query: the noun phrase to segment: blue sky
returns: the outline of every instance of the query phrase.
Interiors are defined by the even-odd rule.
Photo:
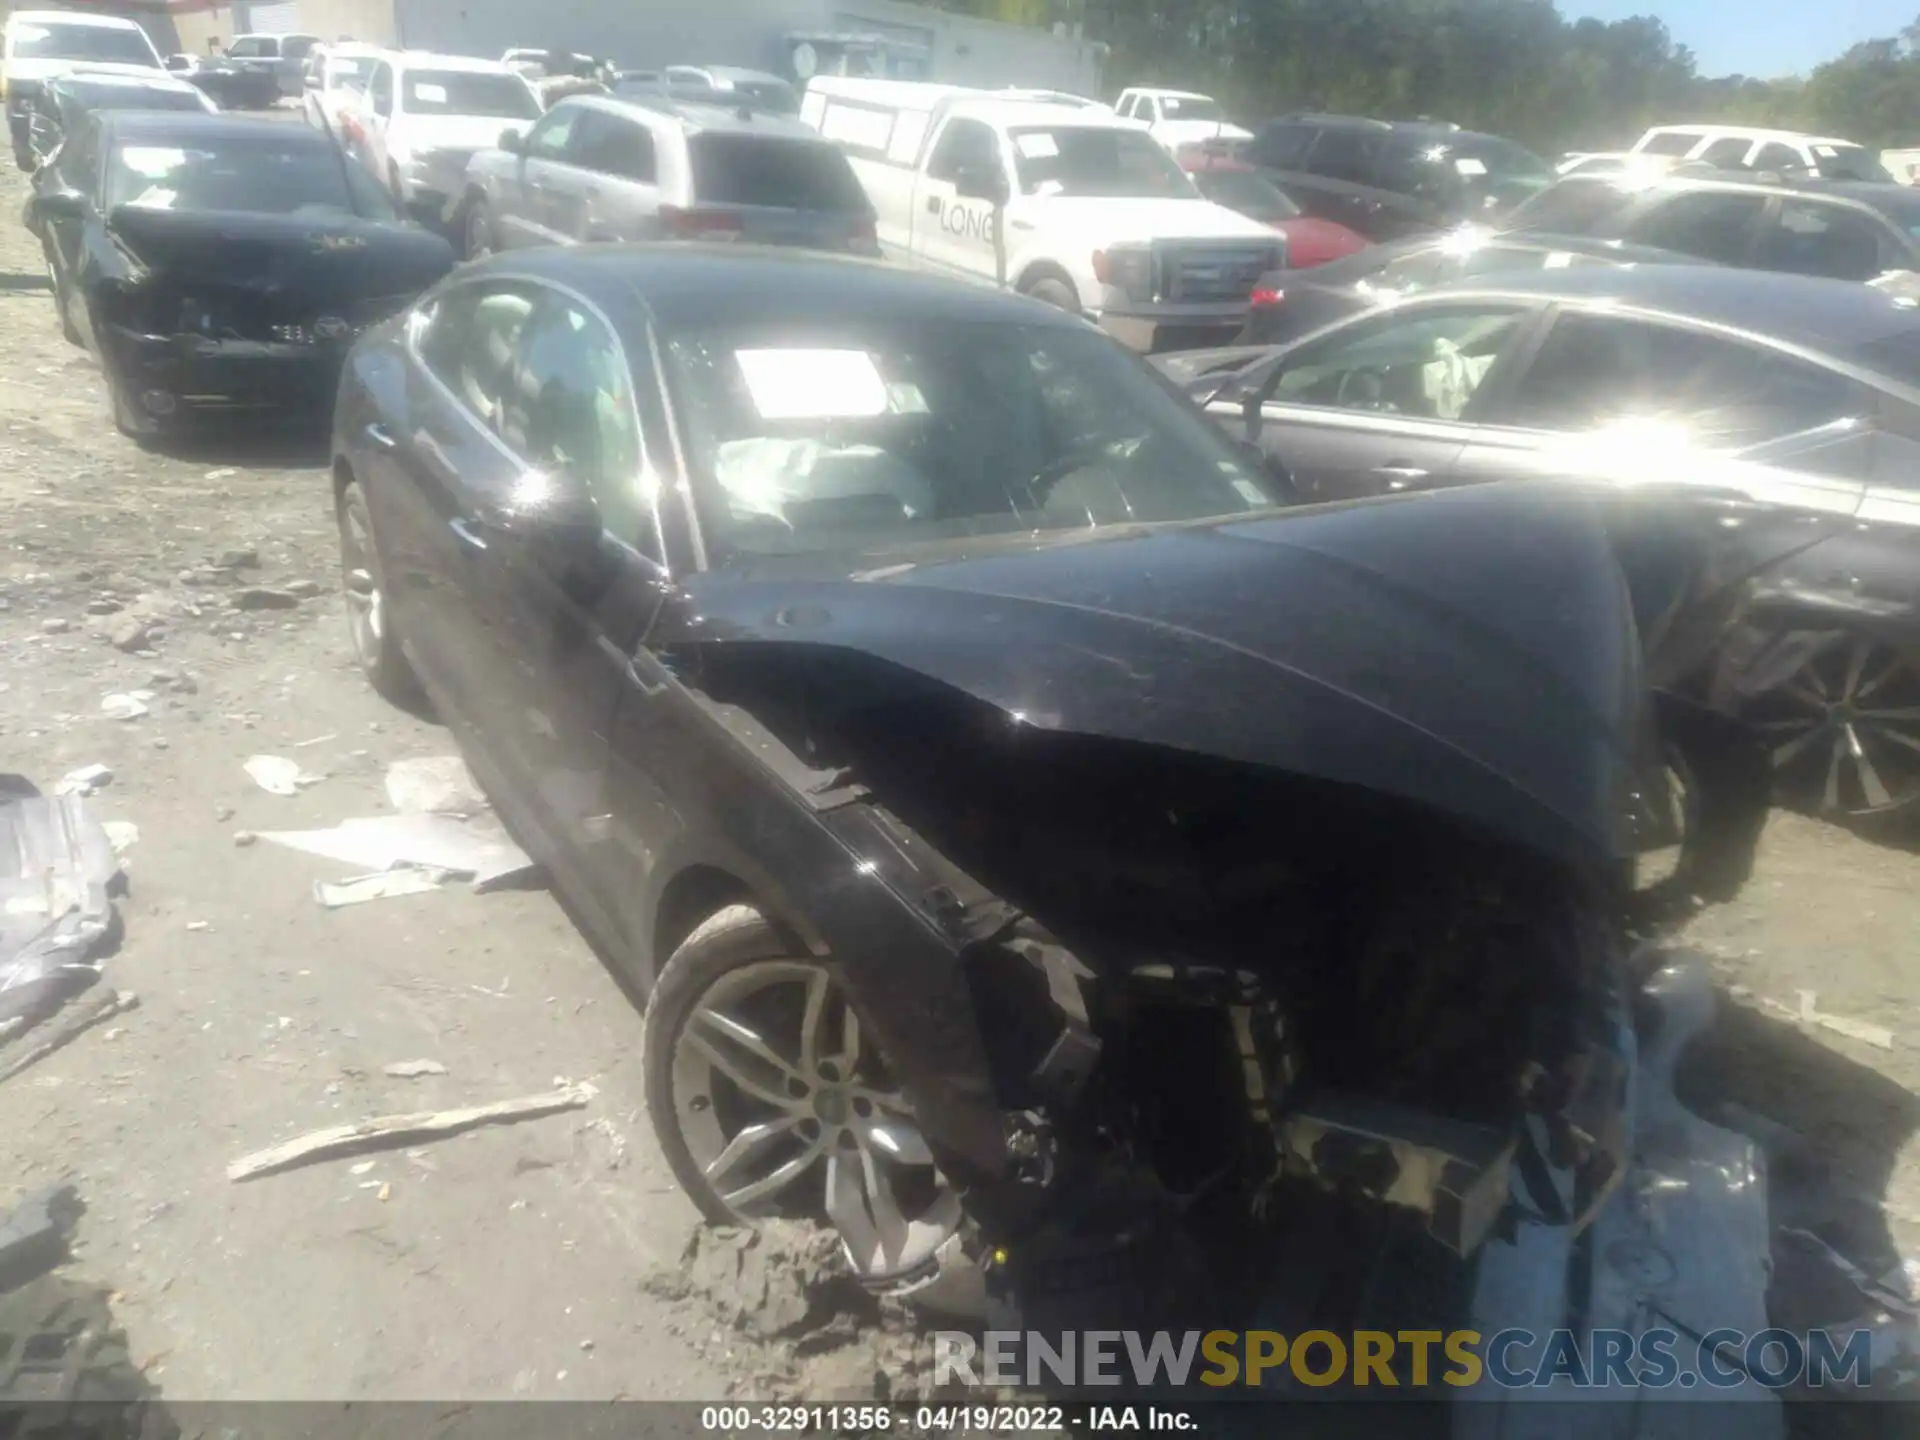
[[[1586,14],[1607,21],[1650,13],[1662,19],[1677,42],[1693,48],[1703,75],[1742,73],[1765,78],[1808,71],[1861,40],[1897,34],[1920,14],[1920,0],[1748,0],[1742,5],[1719,0],[1558,0],[1561,11],[1572,19]]]

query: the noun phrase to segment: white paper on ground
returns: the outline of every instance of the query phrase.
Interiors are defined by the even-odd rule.
[[[444,815],[402,815],[351,818],[329,829],[288,832],[260,832],[258,839],[359,867],[364,871],[384,871],[410,866],[472,877],[474,890],[482,891],[532,868],[532,859],[497,827],[467,823]]]

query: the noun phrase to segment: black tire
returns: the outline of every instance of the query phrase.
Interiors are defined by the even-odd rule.
[[[0,1297],[0,1433],[76,1437],[80,1440],[169,1440],[180,1433],[158,1398],[157,1392],[131,1360],[125,1335],[114,1325],[106,1291],[80,1286],[60,1276],[44,1276]]]
[[[490,209],[485,198],[476,194],[469,199],[466,209],[462,241],[462,253],[468,261],[480,260],[492,253],[495,247]]]
[[[341,491],[337,509],[337,523],[341,540],[342,582],[349,624],[349,634],[358,666],[374,690],[384,698],[404,708],[417,709],[423,700],[423,689],[401,646],[386,599],[389,593],[365,495],[358,482],[352,482]],[[357,605],[366,595],[359,574],[364,569],[372,587],[371,603],[378,620],[364,625]]]
[[[643,1085],[649,1117],[664,1154],[680,1186],[709,1222],[718,1226],[743,1224],[742,1217],[730,1209],[703,1173],[688,1148],[674,1111],[672,1069],[674,1040],[697,1002],[717,978],[729,971],[759,961],[795,958],[793,945],[784,939],[756,908],[743,904],[727,906],[701,924],[677,949],[659,973],[650,994],[643,1023]]]
[[[1029,281],[1022,292],[1029,296],[1059,308],[1071,314],[1081,314],[1081,306],[1077,292],[1069,281],[1056,275],[1045,274]]]
[[[145,450],[156,444],[163,434],[160,422],[141,411],[129,395],[121,378],[115,373],[110,362],[101,357],[102,380],[113,421],[120,433]]]

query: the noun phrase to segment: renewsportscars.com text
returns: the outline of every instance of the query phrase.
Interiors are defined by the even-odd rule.
[[[1652,1329],[1637,1333],[1618,1330],[1532,1332],[1506,1329],[1487,1336],[1475,1331],[1306,1331],[1293,1336],[1271,1331],[1149,1332],[1132,1331],[936,1333],[931,1337],[935,1384],[1106,1386],[1145,1389],[1163,1386],[1258,1387],[1287,1379],[1311,1387],[1385,1388],[1490,1384],[1502,1388],[1733,1388],[1754,1381],[1773,1389],[1791,1386],[1869,1388],[1872,1382],[1871,1332],[1715,1331],[1696,1339],[1671,1330]]]

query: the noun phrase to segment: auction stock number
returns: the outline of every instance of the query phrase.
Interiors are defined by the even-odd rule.
[[[884,1405],[723,1405],[702,1407],[701,1426],[704,1431],[822,1433],[861,1435],[898,1431],[904,1434],[935,1435],[983,1433],[1060,1431],[1066,1415],[1060,1406],[955,1405],[888,1406]]]

